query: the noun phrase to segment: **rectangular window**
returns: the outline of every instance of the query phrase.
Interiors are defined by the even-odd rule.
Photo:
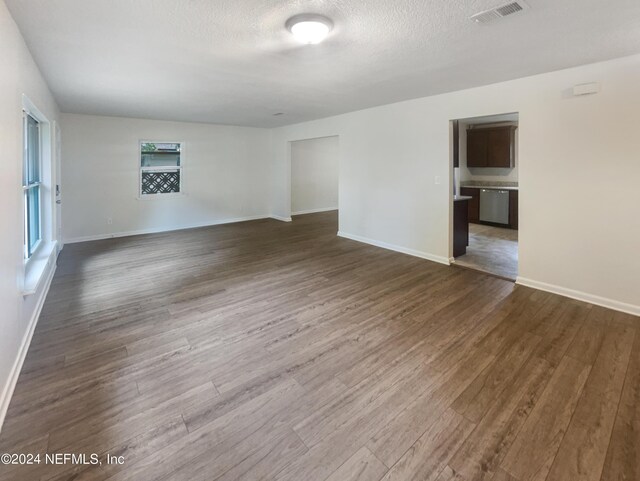
[[[181,193],[181,188],[182,169],[181,160],[181,143],[175,142],[146,142],[144,141],[140,143],[140,196],[163,194]]]
[[[30,258],[37,247],[41,239],[41,148],[40,125],[38,121],[26,112],[24,114],[24,151],[23,174],[24,209],[25,241],[25,258]]]

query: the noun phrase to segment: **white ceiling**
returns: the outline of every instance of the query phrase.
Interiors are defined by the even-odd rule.
[[[269,127],[303,121],[412,98],[467,88],[627,55],[640,52],[640,0],[525,0],[531,8],[490,24],[478,25],[468,20],[471,14],[505,3],[500,0],[16,0],[5,0],[63,111],[77,113]],[[298,46],[283,26],[288,17],[303,12],[321,13],[332,18],[336,26],[329,39],[320,45]]]

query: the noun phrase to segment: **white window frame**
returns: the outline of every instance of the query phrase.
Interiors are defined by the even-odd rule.
[[[55,202],[51,185],[55,185],[57,179],[54,173],[59,159],[54,157],[52,137],[52,124],[49,120],[30,100],[23,92],[21,113],[23,117],[23,170],[28,164],[26,154],[27,148],[24,124],[27,114],[38,122],[40,185],[39,190],[39,242],[35,243],[29,257],[28,243],[28,236],[27,215],[25,211],[27,205],[25,192],[30,189],[23,189],[23,204],[22,208],[24,228],[23,272],[19,283],[21,292],[24,297],[36,294],[50,269],[55,263],[55,257],[57,242],[53,232]],[[23,172],[22,182],[28,181]]]
[[[157,199],[161,199],[184,196],[184,172],[185,142],[173,140],[143,140],[138,141],[137,155],[138,177],[137,198],[140,200]],[[171,143],[180,145],[180,165],[175,167],[144,167],[141,165],[142,145],[147,143],[160,144],[169,144]],[[142,175],[143,171],[160,172],[170,172],[178,170],[180,179],[179,192],[160,193],[152,194],[142,194]]]
[[[42,123],[48,121],[42,119],[42,115],[25,106],[23,109],[23,171],[22,180],[23,202],[24,242],[24,255],[25,263],[32,259],[42,244],[43,236],[43,199],[42,195],[43,185],[42,179],[43,173],[43,146]],[[28,179],[28,116],[38,123],[38,163],[39,181],[29,184]],[[30,189],[38,188],[38,227],[39,237],[31,250],[29,246],[29,227],[28,196]]]

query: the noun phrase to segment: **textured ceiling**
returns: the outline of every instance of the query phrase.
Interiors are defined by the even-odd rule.
[[[471,14],[505,3],[498,0],[30,0],[5,0],[63,111],[67,112],[269,127],[318,118],[377,105],[496,82],[627,55],[640,52],[640,0],[525,0],[531,9],[481,26],[468,20]],[[333,19],[336,28],[322,45],[299,46],[283,26],[288,17],[303,12],[321,13]]]

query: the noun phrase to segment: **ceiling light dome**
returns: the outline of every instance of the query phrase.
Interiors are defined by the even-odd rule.
[[[333,22],[328,18],[324,16],[316,14],[300,14],[288,19],[285,25],[286,27],[298,41],[304,44],[315,44],[319,43],[325,39],[333,28]]]

